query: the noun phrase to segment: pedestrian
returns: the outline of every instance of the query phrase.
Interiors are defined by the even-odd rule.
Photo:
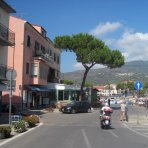
[[[121,108],[120,117],[120,121],[127,121],[127,116],[128,118],[127,113],[127,109],[128,111],[125,99],[124,102],[123,100],[120,106]]]
[[[108,105],[110,108],[110,98],[108,98]]]

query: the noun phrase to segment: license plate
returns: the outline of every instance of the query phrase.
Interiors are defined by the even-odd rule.
[[[108,125],[109,123],[109,121],[107,120],[105,120],[105,124]]]

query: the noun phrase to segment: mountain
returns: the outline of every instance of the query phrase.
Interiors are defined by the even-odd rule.
[[[107,68],[91,69],[88,74],[87,77],[86,82],[94,83],[92,84],[95,85],[104,85],[110,83],[114,83],[116,84],[120,82],[132,80],[130,81],[139,81],[143,82],[143,83],[147,81],[148,83],[148,61],[133,61],[131,62],[126,62],[121,68],[111,69]],[[77,84],[81,84],[83,76],[84,70],[79,70],[72,72],[64,73],[64,79],[66,80],[70,80]]]

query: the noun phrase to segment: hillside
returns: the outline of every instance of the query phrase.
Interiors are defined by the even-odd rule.
[[[130,62],[125,63],[125,65],[120,68],[112,69],[107,68],[93,69],[89,71],[87,78],[87,82],[90,82],[94,84],[94,85],[98,85],[112,83],[118,83],[118,82],[130,80],[135,81],[139,81],[143,82],[148,81],[148,61],[134,61]],[[80,84],[81,83],[84,71],[83,70],[79,70],[79,71],[70,72],[68,73],[64,73],[64,79],[71,80],[78,84]]]

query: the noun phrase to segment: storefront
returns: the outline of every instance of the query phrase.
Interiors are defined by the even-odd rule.
[[[50,103],[53,104],[54,104],[59,101],[66,101],[64,102],[68,101],[67,102],[75,100],[78,100],[78,95],[80,88],[75,86],[63,84],[50,83],[49,85],[48,83],[48,87],[50,91],[50,99],[51,97]]]
[[[0,84],[0,114],[2,110],[2,91],[7,91],[7,86],[5,84],[1,83]]]

